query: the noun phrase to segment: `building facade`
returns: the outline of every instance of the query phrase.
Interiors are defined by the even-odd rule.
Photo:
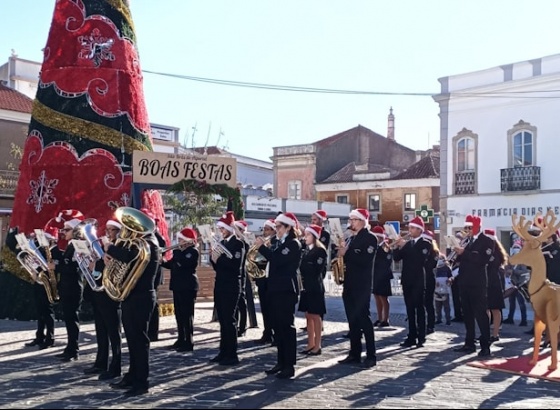
[[[448,235],[462,227],[467,213],[482,216],[483,227],[496,229],[498,237],[506,247],[511,245],[510,238],[513,214],[524,215],[531,219],[538,213],[553,209],[557,216],[560,212],[560,181],[557,176],[558,157],[556,148],[560,123],[557,113],[560,108],[560,101],[556,98],[560,85],[560,54],[439,79],[441,86],[440,93],[433,98],[440,106],[441,130],[441,230]]]

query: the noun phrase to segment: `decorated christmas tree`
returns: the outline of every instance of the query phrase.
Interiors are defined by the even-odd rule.
[[[133,23],[128,3],[124,0],[57,0],[47,41],[28,134],[24,147],[10,228],[14,232],[22,232],[28,235],[36,228],[41,228],[63,209],[78,209],[88,218],[95,218],[102,228],[118,207],[132,205],[132,154],[134,150],[152,151],[150,128],[143,91],[142,76]],[[159,220],[160,232],[168,236],[161,197],[157,191],[146,191],[142,194],[141,207],[148,208]],[[2,261],[5,269],[25,278],[12,245],[3,248]]]

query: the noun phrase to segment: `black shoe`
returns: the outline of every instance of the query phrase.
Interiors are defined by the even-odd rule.
[[[240,363],[238,358],[232,358],[230,359],[224,359],[219,361],[218,364],[221,366],[234,366]]]
[[[419,339],[417,343],[416,342],[416,347],[418,348],[422,348],[424,346],[425,340],[423,339]]]
[[[373,323],[373,325],[374,327],[379,326],[381,323],[381,321],[377,320]]]
[[[93,366],[83,370],[83,373],[87,375],[100,374],[106,371],[105,369],[100,368]]]
[[[454,349],[455,352],[458,352],[468,354],[473,353],[477,350],[476,349],[474,346],[464,345],[460,347]]]
[[[514,322],[513,318],[507,318],[501,322],[503,323],[501,324],[512,324],[513,326]]]
[[[312,347],[308,349],[305,349],[299,352],[300,354],[305,355],[309,354],[314,348],[315,347]]]
[[[342,336],[345,338],[350,338],[350,332],[349,332],[344,335]]]
[[[500,340],[499,336],[490,336],[489,341],[491,343],[492,343],[496,342]]]
[[[268,343],[272,343],[272,340],[269,338],[265,338],[263,337],[254,341],[254,344],[259,345],[263,345]]]
[[[366,358],[363,363],[363,366],[366,368],[370,368],[376,366],[376,359],[375,357],[373,358]]]
[[[246,331],[247,330],[238,330],[237,335],[237,337],[243,337],[245,335]]]
[[[271,343],[271,347],[276,347],[278,345],[276,340],[273,340]]]
[[[108,385],[112,388],[117,389],[130,389],[132,386],[133,385],[124,378],[123,377],[120,381],[111,383]]]
[[[417,344],[415,340],[407,339],[399,344],[401,345],[399,346],[404,347],[411,347]]]
[[[175,350],[178,352],[192,352],[194,350],[193,346],[185,345],[179,347]]]
[[[314,350],[308,351],[308,356],[317,356],[322,354],[322,349],[320,348],[316,351],[312,351]]]
[[[150,343],[151,342],[155,342],[159,340],[159,338],[156,334],[156,336],[149,336]]]
[[[71,354],[67,355],[62,358],[61,359],[62,362],[68,362],[77,361],[79,358],[79,354],[77,353],[73,354]]]
[[[307,331],[307,327],[303,327],[299,329],[303,331],[306,332]]]
[[[390,325],[388,321],[382,321],[384,322],[380,322],[379,327],[389,327]]]
[[[176,341],[171,345],[167,347],[169,348],[167,349],[171,350],[175,350],[179,348],[182,344],[183,343],[178,340]]]
[[[452,319],[451,318],[451,322],[463,322],[463,318],[462,317],[458,318],[456,317]]]
[[[105,371],[107,372],[103,372],[98,376],[98,380],[109,380],[121,376],[121,374],[120,372],[116,373],[118,372]]]
[[[426,335],[427,335],[431,334],[435,332],[434,328],[427,328],[426,331]]]
[[[486,347],[488,348],[482,348],[478,354],[478,357],[484,358],[493,356],[492,355],[490,349],[490,348]]]
[[[224,359],[225,358],[221,355],[219,354],[213,358],[209,360],[209,362],[216,363],[217,363]]]
[[[69,355],[68,354],[66,351],[62,351],[64,352],[55,355],[54,357],[56,358],[60,358],[60,359],[64,358]]]
[[[54,340],[49,340],[51,341],[47,341],[39,345],[39,350],[43,350],[52,347],[54,344]]]
[[[26,345],[24,346],[29,347],[38,346],[42,344],[43,342],[44,341],[37,339],[35,339],[33,340],[24,344]]]
[[[443,323],[442,320],[436,320],[435,323],[435,325],[438,325]]]
[[[448,326],[451,326],[451,321],[449,320],[447,320],[445,324]]]
[[[343,364],[361,363],[361,359],[353,356],[348,355],[347,357],[343,359],[338,361],[338,363]]]
[[[289,379],[295,376],[295,371],[293,367],[288,367],[290,368],[285,368],[276,374],[276,378],[281,379]]]
[[[282,371],[283,370],[283,366],[279,364],[276,364],[275,366],[269,369],[265,370],[265,373],[269,375],[275,374]]]
[[[148,389],[146,388],[131,388],[123,393],[124,396],[128,397],[132,397],[142,395],[148,393]]]
[[[526,327],[528,325],[527,322],[528,321],[521,321],[519,324],[519,326],[524,327]]]
[[[533,328],[529,330],[524,332],[525,334],[532,335],[534,334],[534,328]]]

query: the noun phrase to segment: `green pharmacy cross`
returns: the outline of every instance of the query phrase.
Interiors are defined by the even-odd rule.
[[[433,209],[429,209],[427,205],[421,205],[420,209],[415,210],[415,214],[416,216],[420,216],[424,222],[428,222],[430,218],[434,218],[434,211]]]

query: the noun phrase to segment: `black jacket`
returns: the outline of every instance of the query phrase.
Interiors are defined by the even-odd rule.
[[[352,239],[344,256],[344,262],[346,267],[346,271],[344,281],[344,291],[357,291],[361,290],[371,293],[373,282],[373,263],[378,245],[376,236],[367,229],[363,227]]]
[[[430,269],[430,274],[433,274],[433,247],[432,243],[421,238],[415,240],[411,239],[400,249],[395,249],[393,253],[393,260],[398,261],[403,260],[401,276],[401,283],[403,287],[425,289],[425,279],[427,270]]]
[[[546,264],[546,278],[555,283],[560,284],[560,243],[554,241],[552,244],[543,248],[543,254],[545,258]]]
[[[196,271],[199,259],[199,253],[195,246],[190,246],[183,250],[177,249],[173,250],[173,255],[171,259],[162,263],[162,267],[170,269],[170,284],[169,289],[172,291],[199,291],[199,281]]]
[[[221,243],[228,249],[232,256],[232,259],[228,258],[225,254],[221,254],[215,262],[211,260],[212,265],[216,273],[215,284],[214,291],[240,292],[241,288],[242,262],[244,259],[244,243],[235,237],[235,235],[232,235]]]
[[[466,287],[487,288],[487,265],[489,264],[494,253],[495,244],[494,240],[483,234],[479,234],[477,238],[467,244],[463,253],[458,257],[460,285],[462,287]]]
[[[63,290],[77,288],[83,288],[83,278],[77,262],[73,261],[74,253],[75,253],[73,245],[69,243],[66,249],[62,252],[58,247],[52,248],[52,258],[56,265],[55,271],[61,276],[58,283],[58,289]]]
[[[259,248],[259,252],[270,262],[269,266],[268,289],[269,292],[288,292],[298,294],[299,290],[297,275],[297,271],[299,267],[301,256],[301,249],[300,242],[294,238],[284,240],[284,242],[278,241],[274,249],[269,248],[263,245]]]
[[[302,256],[300,264],[300,270],[303,288],[307,293],[324,293],[323,272],[325,270],[327,259],[327,254],[325,249],[316,246],[311,249],[305,248],[302,252]]]

